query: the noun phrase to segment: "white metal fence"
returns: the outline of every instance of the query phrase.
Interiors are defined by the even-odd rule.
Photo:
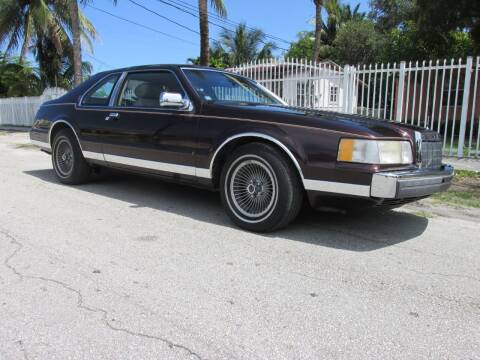
[[[370,116],[381,119],[411,124],[431,129],[442,134],[444,143],[444,154],[460,157],[480,157],[480,56],[475,59],[468,57],[465,61],[458,59],[417,62],[350,66],[341,67],[330,61],[318,63],[303,60],[291,59],[280,60],[271,59],[242,65],[228,70],[254,79],[284,99],[289,105]]]
[[[66,90],[58,88],[51,88],[45,90],[41,96],[33,97],[28,97],[6,98],[0,99],[0,125],[21,126],[31,126],[33,122],[36,113],[43,102],[54,99],[61,96],[66,93]]]

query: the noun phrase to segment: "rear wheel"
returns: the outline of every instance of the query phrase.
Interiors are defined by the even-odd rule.
[[[291,162],[273,147],[262,143],[251,143],[239,147],[228,159],[222,170],[221,183],[221,192],[222,202],[229,216],[239,226],[250,231],[264,232],[273,231],[286,226],[296,217],[301,207],[303,198],[303,192],[300,180],[296,171]]]
[[[86,182],[90,175],[91,169],[82,154],[79,144],[74,135],[70,130],[62,129],[54,137],[52,149],[52,163],[57,178],[63,183],[72,185]]]

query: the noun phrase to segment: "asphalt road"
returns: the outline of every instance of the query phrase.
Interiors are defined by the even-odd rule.
[[[2,134],[0,142],[0,359],[296,359],[480,359],[480,228],[477,216],[436,215],[410,207],[384,213],[375,212],[352,216],[307,211],[288,229],[266,236],[241,231],[233,226],[224,213],[216,193],[129,176],[113,176],[82,186],[70,187],[59,184],[54,178],[49,156],[24,146],[26,134]]]

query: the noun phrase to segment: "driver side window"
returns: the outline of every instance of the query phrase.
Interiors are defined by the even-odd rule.
[[[184,98],[186,94],[183,90],[175,75],[169,71],[157,71],[153,72],[141,72],[131,73],[127,75],[117,106],[126,107],[160,108],[160,96],[163,92],[178,93]]]

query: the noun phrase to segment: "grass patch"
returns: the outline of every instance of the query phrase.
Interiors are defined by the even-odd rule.
[[[430,212],[424,211],[416,211],[411,213],[413,214],[420,217],[427,218],[435,218],[436,216],[436,215]]]
[[[456,170],[451,188],[445,192],[434,194],[432,198],[436,201],[455,206],[476,208],[480,208],[480,172],[465,170]]]
[[[457,181],[462,180],[466,178],[480,179],[480,172],[473,171],[469,170],[455,170],[455,176],[454,181]]]
[[[480,191],[464,191],[448,190],[450,191],[435,194],[432,198],[436,201],[452,205],[465,207],[480,208]]]

